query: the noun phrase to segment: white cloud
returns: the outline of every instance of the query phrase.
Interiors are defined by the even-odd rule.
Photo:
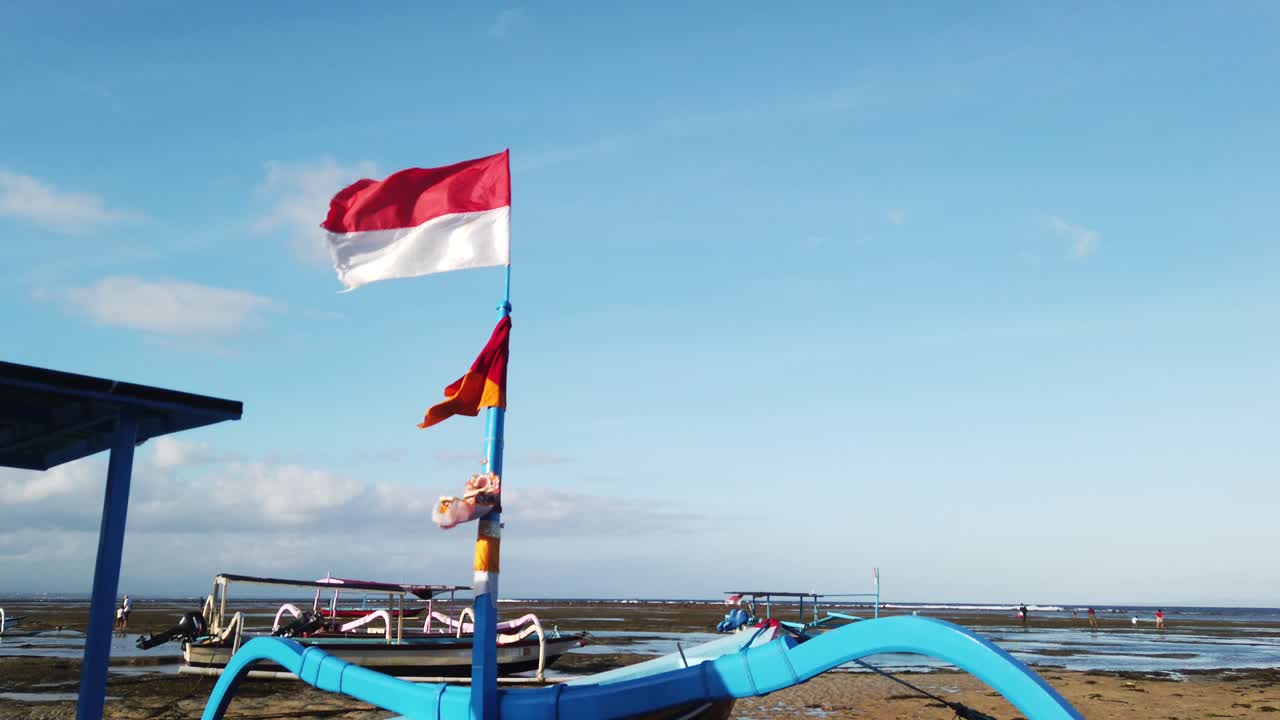
[[[266,232],[283,229],[288,235],[290,246],[296,255],[305,261],[316,264],[327,264],[330,260],[321,225],[327,214],[330,200],[341,189],[362,178],[377,176],[377,170],[373,163],[365,161],[349,165],[341,164],[329,156],[313,162],[295,163],[273,161],[266,163],[266,176],[259,188],[259,193],[271,203],[271,209],[255,221],[255,229]]]
[[[41,226],[65,232],[73,232],[125,219],[129,214],[107,208],[104,200],[96,195],[86,193],[64,192],[31,176],[19,174],[0,169],[0,217],[14,217],[26,220]]]
[[[489,35],[496,38],[500,38],[508,36],[517,25],[523,17],[523,11],[519,9],[504,9],[498,14],[489,28]]]
[[[154,282],[131,276],[113,276],[101,280],[89,287],[73,288],[67,291],[66,298],[72,309],[89,317],[98,324],[130,328],[160,335],[223,338],[236,335],[247,329],[265,325],[265,314],[280,307],[274,300],[243,290],[233,290],[171,280]]]
[[[50,566],[94,557],[96,538],[89,533],[71,533],[43,530],[22,529],[0,531],[0,563],[8,565],[26,565],[40,568],[45,573]]]
[[[906,223],[907,219],[907,214],[905,210],[898,208],[891,208],[887,210],[886,215],[888,222],[894,225],[902,225]]]
[[[96,472],[91,463],[72,463],[59,466],[46,472],[5,470],[0,472],[0,505],[17,506],[35,505],[54,498],[84,496],[93,496],[103,483],[103,476]]]
[[[667,508],[667,500],[613,497],[585,494],[556,489],[531,487],[504,491],[503,521],[519,528],[521,533],[533,536],[561,537],[566,535],[581,536],[641,535],[648,533],[681,533],[696,525],[699,518],[696,514]]]
[[[247,506],[249,516],[257,518],[262,525],[280,527],[312,524],[316,518],[347,510],[354,511],[386,510],[364,502],[355,503],[351,501],[377,494],[377,487],[353,479],[328,472],[296,465],[279,465],[256,463],[231,463],[214,487],[221,491],[218,498],[209,498],[210,502]],[[408,498],[387,498],[398,501],[397,508],[403,511],[416,505]],[[429,507],[429,503],[416,503],[419,509]]]
[[[202,444],[174,440],[169,443],[150,442],[139,449],[132,480],[125,556],[126,574],[169,592],[204,586],[211,574],[221,571],[311,577],[331,568],[335,573],[408,580],[423,577],[431,581],[466,581],[474,526],[441,532],[429,519],[438,495],[456,493],[457,488],[425,488],[363,479],[297,464],[217,459],[229,456]],[[79,588],[92,569],[106,470],[105,458],[100,455],[39,473],[0,468],[0,576],[16,580],[24,590]],[[525,568],[537,567],[540,543],[567,543],[589,560],[581,538],[591,537],[593,551],[619,539],[687,533],[705,525],[706,517],[686,512],[669,498],[622,498],[524,486],[509,493],[504,522],[521,543],[510,547],[511,557],[525,557]]]
[[[151,462],[158,470],[166,470],[186,465],[192,465],[212,461],[217,458],[210,450],[206,442],[190,442],[169,436],[162,436],[152,440],[149,445],[152,449]]]
[[[1053,231],[1059,236],[1069,240],[1071,247],[1071,255],[1076,258],[1084,258],[1095,254],[1100,247],[1101,239],[1099,232],[1084,226],[1072,223],[1059,216],[1049,216],[1048,221]]]
[[[243,531],[291,534],[302,531],[380,534],[413,533],[432,526],[431,510],[439,495],[456,493],[457,488],[424,488],[364,480],[299,464],[219,459],[207,446],[170,440],[145,444],[134,467],[129,516],[130,532],[200,532],[216,534]],[[522,534],[539,536],[632,534],[687,525],[692,515],[668,509],[665,501],[627,499],[532,487],[506,492],[512,508],[503,518],[520,526]],[[106,464],[98,457],[59,466],[45,473],[0,469],[0,528],[87,531],[97,528]]]

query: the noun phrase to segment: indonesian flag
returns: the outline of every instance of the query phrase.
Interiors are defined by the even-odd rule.
[[[408,277],[455,270],[510,264],[510,193],[509,150],[498,154],[439,168],[411,168],[396,173],[381,181],[362,179],[339,192],[332,200],[327,218],[323,224],[336,271],[347,291],[377,280]]]
[[[505,392],[511,323],[510,317],[506,316],[499,321],[490,339],[466,374],[444,389],[444,401],[428,409],[419,428],[427,428],[457,414],[476,416],[483,407],[506,407]]]

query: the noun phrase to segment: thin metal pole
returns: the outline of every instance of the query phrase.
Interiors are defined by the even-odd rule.
[[[474,570],[474,630],[472,651],[471,696],[471,717],[475,720],[495,720],[497,716],[497,661],[496,602],[499,590],[499,558],[501,530],[501,513],[494,510],[478,522]],[[505,410],[501,407],[489,407],[487,415],[486,448],[487,470],[501,479],[504,491],[506,482],[502,475]],[[509,263],[506,267],[503,302],[497,307],[499,321],[511,314],[510,283],[511,268]]]
[[[103,713],[114,619],[115,599],[118,589],[133,458],[138,429],[138,419],[127,411],[118,418],[113,432],[92,591],[89,622],[82,664],[81,680],[77,708],[77,720],[101,720]]]

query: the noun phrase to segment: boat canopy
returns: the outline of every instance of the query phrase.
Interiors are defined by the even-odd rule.
[[[421,599],[430,599],[444,593],[470,590],[470,586],[441,585],[400,584],[332,578],[317,580],[301,580],[222,573],[215,577],[215,582],[224,585],[228,582],[241,582],[253,584],[341,590],[356,590],[394,594],[411,594]]]
[[[787,592],[765,591],[726,591],[725,595],[735,595],[764,597],[768,596],[783,597],[818,598],[824,597],[823,595],[810,592]]]

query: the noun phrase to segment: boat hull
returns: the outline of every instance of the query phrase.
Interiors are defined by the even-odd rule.
[[[398,644],[344,639],[332,640],[309,638],[294,638],[305,646],[321,648],[330,654],[345,661],[398,677],[465,677],[471,675],[472,647],[471,642],[448,638],[437,640],[409,640]],[[539,646],[536,640],[500,645],[497,651],[498,673],[504,675],[537,670],[539,662]],[[184,645],[183,656],[189,667],[223,668],[234,654],[229,646],[191,642]],[[582,644],[582,637],[548,638],[545,642],[546,654],[544,667],[548,667],[561,655]],[[272,663],[264,662],[254,668],[262,670],[282,670]]]

